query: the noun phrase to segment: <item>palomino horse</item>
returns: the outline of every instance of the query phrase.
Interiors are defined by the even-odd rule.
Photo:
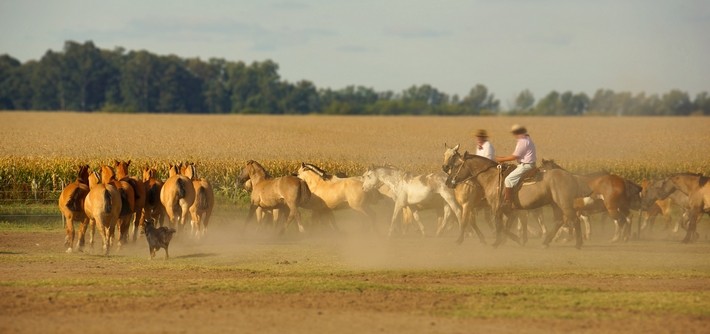
[[[114,232],[122,207],[122,199],[119,191],[112,183],[104,184],[101,183],[98,173],[92,172],[89,177],[89,184],[90,190],[85,199],[84,208],[85,214],[92,224],[98,227],[103,240],[103,245],[104,255],[108,255],[111,244],[114,238]]]
[[[441,196],[455,214],[460,226],[462,225],[461,210],[456,201],[453,191],[445,186],[445,176],[441,174],[430,174],[426,175],[412,176],[408,173],[391,166],[381,166],[379,167],[371,167],[364,173],[363,190],[367,192],[378,189],[383,184],[390,188],[394,196],[394,211],[391,220],[388,236],[391,236],[395,227],[395,223],[403,208],[408,206],[412,211],[412,215],[418,223],[422,234],[424,234],[423,226],[419,218],[417,204],[424,202],[436,195]]]
[[[124,242],[127,242],[129,229],[132,216],[135,211],[135,190],[131,183],[126,180],[117,180],[114,169],[104,164],[101,168],[101,177],[102,183],[106,185],[110,184],[116,187],[120,194],[122,204],[119,218],[120,220],[118,228],[119,232],[118,247],[120,248]]]
[[[251,207],[245,223],[245,227],[255,214],[257,208],[268,210],[276,209],[283,210],[288,212],[285,224],[280,233],[285,232],[291,222],[295,220],[298,226],[300,233],[304,231],[299,210],[299,206],[308,205],[311,198],[311,193],[306,183],[295,176],[285,176],[276,178],[272,178],[262,166],[257,161],[249,160],[238,177],[238,182],[244,184],[247,180],[251,180],[252,189],[251,194]]]
[[[169,222],[171,228],[175,228],[179,233],[186,222],[190,208],[193,204],[195,199],[195,190],[191,180],[185,176],[180,174],[180,166],[171,164],[169,166],[169,177],[162,186],[160,193],[160,198]]]
[[[551,170],[544,173],[541,180],[533,184],[521,186],[518,192],[515,208],[527,210],[541,207],[545,205],[551,205],[556,216],[562,215],[564,219],[573,223],[576,230],[576,247],[581,248],[583,241],[579,221],[576,215],[573,202],[577,192],[577,183],[573,175],[563,170]],[[499,246],[504,240],[504,235],[508,234],[512,239],[518,239],[508,231],[508,226],[503,226],[502,219],[503,214],[515,216],[514,209],[501,207],[501,195],[502,183],[505,176],[501,165],[484,157],[476,156],[470,156],[463,159],[452,159],[448,161],[446,168],[452,172],[447,180],[447,185],[454,187],[458,184],[470,179],[477,181],[484,190],[486,199],[493,209],[496,221],[496,240],[493,247]],[[543,245],[547,247],[557,231],[563,224],[563,220],[558,220],[558,224],[545,238]]]
[[[376,229],[375,222],[375,212],[369,205],[372,201],[371,196],[363,190],[363,182],[360,178],[354,177],[334,177],[315,165],[307,163],[302,163],[297,173],[298,178],[304,180],[311,192],[311,200],[320,202],[326,211],[330,211],[345,208],[350,208],[365,216],[370,223],[372,230]],[[324,212],[318,216],[330,215],[330,212]]]
[[[78,243],[79,250],[83,250],[85,232],[89,222],[84,211],[84,200],[89,191],[89,165],[80,165],[77,178],[74,182],[65,186],[60,195],[58,205],[64,219],[64,223],[66,232],[65,242],[66,252],[70,253],[73,249],[75,236],[74,225],[74,221],[81,222],[79,233],[80,237]],[[93,245],[93,236],[91,242]]]
[[[194,236],[198,238],[204,236],[214,207],[214,192],[210,183],[205,179],[197,177],[197,172],[194,163],[189,163],[181,168],[181,174],[192,180],[193,185],[195,192],[195,199],[193,204],[190,208],[191,218],[191,231]]]
[[[710,214],[710,178],[698,174],[686,173],[682,173],[673,175],[650,186],[642,200],[642,206],[647,208],[657,200],[666,198],[676,191],[679,191],[688,196],[688,206],[689,220],[685,238],[681,241],[688,244],[697,238],[696,228],[698,219],[705,213]]]
[[[591,214],[597,212],[606,211],[615,223],[615,234],[611,241],[615,242],[620,239],[627,241],[631,231],[630,209],[638,209],[640,204],[640,197],[641,187],[638,185],[617,175],[611,174],[604,172],[600,172],[586,175],[581,175],[573,174],[578,182],[578,199],[575,206],[579,214],[585,216],[584,220],[587,226],[589,225],[587,217]],[[550,169],[564,169],[552,160],[547,160],[543,159],[541,169],[549,170]],[[603,206],[596,204],[596,200],[602,200]]]
[[[472,227],[477,234],[481,243],[485,243],[484,237],[477,225],[476,220],[476,210],[480,209],[490,213],[491,206],[487,203],[483,190],[479,184],[473,180],[467,180],[456,185],[454,190],[457,201],[462,207],[462,218],[463,224],[457,243],[463,243],[465,228],[467,225]],[[450,173],[449,162],[453,160],[458,160],[462,163],[464,158],[458,151],[460,144],[449,148],[445,143],[444,162],[442,168],[447,174]],[[523,235],[524,243],[527,239],[528,228],[527,225],[528,214],[517,214],[516,217],[507,217],[510,219],[519,219],[520,223],[519,229]],[[541,217],[542,213],[539,209],[535,209],[534,217],[539,224],[543,235],[545,234],[546,228],[543,223]]]
[[[122,182],[128,182],[133,187],[134,193],[134,214],[135,212],[133,223],[133,243],[137,240],[139,230],[144,230],[144,218],[143,213],[146,200],[146,192],[147,190],[144,183],[136,178],[128,176],[128,169],[131,163],[131,160],[127,161],[120,161],[116,160],[113,165],[116,169],[116,178]]]
[[[162,181],[156,178],[157,170],[156,168],[151,168],[146,165],[143,169],[143,181],[146,192],[146,197],[143,215],[146,219],[153,218],[161,227],[164,223],[165,211],[161,202],[160,197],[161,190],[163,185]]]

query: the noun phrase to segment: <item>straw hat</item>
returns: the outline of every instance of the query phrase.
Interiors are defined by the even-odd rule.
[[[488,136],[487,131],[484,129],[480,129],[476,131],[474,135],[476,137],[483,137],[487,138]]]
[[[514,134],[525,134],[527,133],[527,129],[523,126],[519,124],[514,124],[511,128],[511,132]]]

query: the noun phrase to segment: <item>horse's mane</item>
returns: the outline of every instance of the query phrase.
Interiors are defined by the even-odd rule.
[[[323,180],[328,180],[332,179],[333,175],[330,174],[321,168],[317,166],[310,163],[304,163],[303,166],[309,170],[313,171],[315,173],[320,176]]]
[[[488,158],[473,154],[471,154],[466,151],[463,156],[465,160],[470,160],[479,161],[482,163],[486,163],[491,166],[497,166],[498,162],[488,159]]]
[[[265,177],[266,178],[268,179],[272,177],[271,176],[269,172],[258,162],[253,160],[250,160],[246,163],[249,164],[254,164],[262,170],[264,171]]]

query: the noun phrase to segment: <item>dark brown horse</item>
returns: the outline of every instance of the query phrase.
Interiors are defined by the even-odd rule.
[[[160,199],[160,195],[163,184],[161,180],[157,178],[157,168],[151,168],[146,165],[143,169],[143,181],[146,192],[146,198],[143,216],[147,219],[153,219],[162,227],[164,223],[165,211]]]
[[[679,173],[671,176],[655,183],[650,186],[642,199],[642,207],[650,207],[656,200],[666,198],[676,191],[679,191],[688,196],[688,205],[689,221],[686,235],[682,242],[689,243],[695,240],[697,223],[698,219],[705,213],[710,214],[710,178],[699,174],[685,173]]]
[[[550,170],[544,173],[541,180],[533,184],[522,186],[518,192],[515,208],[501,207],[501,196],[502,182],[506,175],[501,165],[484,157],[476,156],[464,156],[464,159],[451,159],[445,163],[444,169],[451,171],[446,183],[451,187],[470,179],[477,181],[484,190],[486,199],[493,209],[496,221],[496,239],[494,246],[500,245],[504,240],[504,235],[508,234],[513,240],[518,238],[508,231],[510,224],[503,226],[502,217],[504,213],[515,216],[514,209],[522,209],[526,210],[538,208],[547,205],[551,205],[555,214],[572,223],[576,231],[576,247],[580,249],[583,243],[580,225],[574,207],[574,200],[578,191],[577,181],[572,174],[563,170]],[[559,220],[557,225],[545,238],[543,245],[547,247],[559,228],[563,225],[563,221]],[[524,227],[525,232],[528,227]]]
[[[304,231],[299,210],[299,206],[308,205],[311,197],[311,193],[306,183],[295,176],[287,176],[272,178],[262,166],[257,161],[249,160],[238,177],[238,182],[242,184],[251,179],[252,188],[251,195],[251,207],[245,225],[254,217],[257,207],[268,210],[276,209],[287,212],[286,222],[280,233],[282,233],[287,229],[291,222],[295,220],[298,226],[300,233]]]
[[[119,161],[117,160],[113,163],[116,170],[116,177],[118,181],[129,183],[134,191],[134,206],[133,229],[133,243],[137,240],[139,230],[144,230],[144,220],[143,211],[146,200],[146,188],[144,183],[136,178],[129,176],[128,171],[131,161]]]
[[[75,181],[65,186],[62,191],[59,198],[58,205],[64,219],[65,231],[66,229],[65,246],[68,253],[72,251],[74,244],[75,236],[74,225],[74,221],[78,221],[81,223],[79,233],[79,237],[78,246],[81,251],[84,246],[84,237],[89,221],[84,212],[84,200],[89,191],[89,165],[80,165],[78,168],[78,175]],[[93,244],[93,236],[91,241]]]
[[[615,235],[611,241],[615,242],[620,239],[627,241],[629,237],[631,228],[630,209],[639,209],[641,187],[634,183],[619,176],[605,172],[592,173],[594,174],[583,175],[573,174],[578,182],[578,194],[576,197],[582,199],[577,201],[576,207],[578,214],[587,216],[594,213],[604,210],[614,221],[616,225]],[[553,160],[547,160],[543,159],[541,169],[545,170],[556,169],[565,170]],[[603,205],[594,205],[600,199]]]

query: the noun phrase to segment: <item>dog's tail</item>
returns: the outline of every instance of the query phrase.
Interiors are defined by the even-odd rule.
[[[200,187],[198,192],[198,196],[199,200],[197,208],[201,210],[205,210],[208,209],[209,205],[207,196],[207,192],[205,188],[204,187]]]
[[[105,189],[104,192],[104,212],[107,213],[107,214],[112,212],[112,206],[113,206],[111,193],[110,192],[108,189]]]

